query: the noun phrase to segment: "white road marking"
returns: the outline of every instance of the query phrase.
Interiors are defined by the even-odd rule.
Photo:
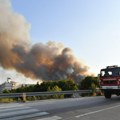
[[[16,107],[8,108],[0,109],[0,112],[3,112],[8,111],[6,112],[13,111],[20,110],[24,109],[22,110],[29,109],[31,108],[29,107],[25,107],[19,106],[21,107]]]
[[[42,116],[50,114],[46,112],[40,112],[38,113],[31,114],[19,116],[9,118],[5,118],[1,119],[0,120],[20,120],[24,119],[37,117]]]
[[[25,106],[21,104],[3,104],[5,105],[0,105],[0,109],[3,108],[11,108]]]
[[[37,117],[46,115],[50,114],[48,112],[44,112],[43,110],[43,112],[37,109],[31,108],[33,107],[25,106],[27,105],[16,103],[18,104],[14,103],[16,104],[4,104],[0,105],[0,120],[19,120],[24,119]]]
[[[36,112],[40,111],[36,109],[29,109],[27,110],[23,110],[19,111],[21,110],[17,111],[14,111],[10,112],[12,111],[7,112],[7,111],[3,113],[4,112],[0,112],[0,118],[10,116],[11,116],[15,115],[13,116],[23,114],[27,114],[35,112]]]
[[[120,107],[120,105],[116,105],[118,106],[108,107],[110,108],[101,109],[96,111],[90,112],[83,114],[75,116],[77,118],[89,115],[93,114],[107,110],[113,109],[119,107]]]
[[[51,117],[50,117],[39,119],[36,120],[58,120],[63,119],[61,117],[57,116],[53,116]]]

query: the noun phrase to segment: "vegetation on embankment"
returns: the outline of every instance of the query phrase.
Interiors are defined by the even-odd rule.
[[[92,93],[88,94],[81,94],[81,96],[89,96],[102,95],[102,92],[101,91],[97,91],[95,90],[99,88],[99,82],[97,77],[88,76],[84,78],[81,82],[77,83],[76,83],[72,80],[67,80],[51,81],[45,81],[40,84],[38,82],[36,85],[24,86],[21,87],[16,89],[11,90],[7,91],[9,90],[4,90],[3,93],[15,93],[36,92],[44,92],[48,91],[46,92],[55,91],[60,91],[77,90],[84,90],[91,89],[92,91]],[[34,100],[49,99],[53,99],[53,98],[57,99],[64,98],[69,98],[73,96],[71,95],[51,95],[49,96],[40,96],[26,97],[24,101],[28,100],[29,101]],[[21,98],[2,98],[1,97],[0,102],[5,102],[3,101],[8,102],[19,101],[23,101],[23,99]]]

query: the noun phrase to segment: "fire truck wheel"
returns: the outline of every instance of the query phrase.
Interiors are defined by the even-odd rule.
[[[110,92],[106,92],[105,90],[104,95],[106,99],[110,99],[112,94]]]

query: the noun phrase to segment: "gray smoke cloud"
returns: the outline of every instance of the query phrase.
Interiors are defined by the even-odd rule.
[[[81,76],[86,75],[88,71],[88,66],[87,66],[83,64],[75,57],[70,48],[66,48],[62,43],[58,43],[50,41],[46,44],[40,43],[33,45],[30,41],[29,33],[30,27],[30,25],[26,22],[25,18],[12,10],[11,5],[9,0],[0,0],[0,11],[2,11],[0,14],[0,66],[4,68],[5,69],[14,69],[18,72],[24,74],[24,76],[34,79],[51,80],[58,80],[63,79],[70,78],[78,80]]]

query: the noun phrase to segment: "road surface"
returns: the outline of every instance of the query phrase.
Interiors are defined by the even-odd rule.
[[[0,104],[0,120],[42,120],[119,120],[120,116],[120,97],[113,96],[112,99],[106,99],[102,96],[100,97],[89,97],[73,98],[69,99],[53,100],[44,100],[31,102],[21,103],[14,103]]]

